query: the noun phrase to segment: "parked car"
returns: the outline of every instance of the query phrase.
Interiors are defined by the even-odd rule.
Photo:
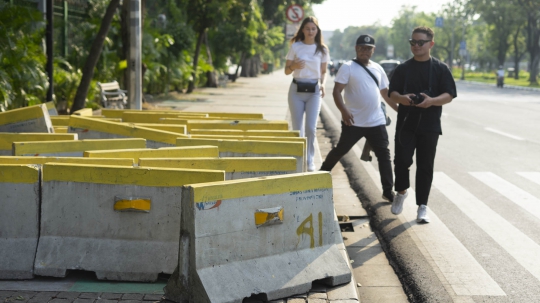
[[[396,60],[383,60],[378,63],[383,67],[383,68],[389,79],[391,78],[392,73],[395,69],[400,63],[400,61]]]

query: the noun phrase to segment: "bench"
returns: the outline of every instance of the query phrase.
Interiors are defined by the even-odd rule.
[[[116,81],[108,83],[102,83],[98,82],[97,84],[100,90],[100,94],[101,104],[104,108],[113,108],[124,109],[127,104],[127,97],[126,95],[127,91],[120,89],[119,83]]]

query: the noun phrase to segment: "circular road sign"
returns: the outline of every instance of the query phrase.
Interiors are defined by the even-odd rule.
[[[299,22],[303,19],[304,15],[304,11],[302,7],[296,4],[292,5],[290,5],[287,9],[286,14],[288,19],[292,22]]]

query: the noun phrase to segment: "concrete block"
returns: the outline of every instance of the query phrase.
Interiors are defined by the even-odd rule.
[[[56,133],[60,133],[64,134],[68,133],[68,127],[66,126],[53,126],[54,132]]]
[[[100,165],[127,166],[131,167],[134,166],[134,159],[126,158],[96,158],[74,157],[49,157],[39,156],[35,157],[23,156],[0,156],[0,164],[34,164],[39,165],[47,163],[70,163],[77,164]]]
[[[277,142],[265,141],[245,140],[243,141],[235,140],[201,139],[178,138],[176,144],[179,146],[187,146],[208,145],[217,146],[219,150],[219,157],[226,157],[293,157],[297,159],[297,171],[304,171],[304,167],[305,153],[304,144],[300,142]]]
[[[178,238],[180,227],[180,212],[181,186],[186,184],[218,181],[224,179],[224,172],[170,169],[148,169],[105,166],[48,163],[43,166],[41,221],[40,237],[34,266],[35,274],[56,277],[64,277],[67,270],[83,270],[95,272],[98,279],[109,280],[140,281],[156,281],[159,273],[171,273],[177,264]]]
[[[133,123],[135,126],[139,126],[154,129],[167,131],[182,134],[182,135],[186,135],[187,133],[187,129],[186,125],[174,124],[170,124],[150,123]]]
[[[90,108],[85,108],[78,110],[72,113],[72,115],[79,116],[93,116],[93,110]]]
[[[231,180],[276,175],[288,174],[293,173],[297,173],[296,159],[292,157],[236,157],[228,157],[223,158],[181,158],[171,159],[139,158],[139,167],[165,167],[174,168],[197,169],[208,169],[221,170],[225,171],[225,180]]]
[[[270,121],[262,120],[230,120],[222,122],[207,121],[199,120],[187,120],[188,133],[193,129],[225,129],[258,130],[288,130],[288,122],[286,121],[274,120]],[[171,119],[162,119],[163,122],[167,120],[171,121]]]
[[[191,129],[189,134],[214,135],[222,135],[245,136],[270,136],[291,137],[300,137],[300,131],[288,130],[245,130],[223,129]]]
[[[46,102],[45,104],[47,108],[47,110],[49,114],[49,116],[58,116],[58,112],[55,105],[53,101],[49,101],[51,102]]]
[[[41,141],[67,140],[77,140],[78,138],[77,134],[68,134],[46,133],[0,133],[0,155],[12,155],[12,146],[13,142]]]
[[[54,126],[68,126],[69,124],[69,122],[70,116],[63,115],[61,116],[51,116],[50,118],[53,125]]]
[[[205,118],[206,114],[196,115],[184,115],[180,112],[158,112],[140,111],[136,112],[132,111],[122,113],[122,122],[141,123],[160,123],[160,120],[164,118],[175,118],[188,119],[201,118]]]
[[[175,146],[176,138],[181,137],[187,137],[187,136],[176,133],[120,123],[84,117],[71,116],[69,123],[69,132],[78,134],[80,139],[99,139],[122,138],[143,138],[147,140],[147,147],[152,148]]]
[[[217,146],[187,146],[185,147],[169,147],[154,149],[132,149],[110,150],[102,150],[88,151],[84,153],[84,157],[99,158],[99,157],[108,158],[133,158],[137,163],[140,158],[174,158],[213,157],[218,157],[219,154]]]
[[[0,165],[0,279],[31,279],[33,276],[33,263],[39,235],[40,179],[40,172],[38,166],[26,165]]]
[[[48,106],[44,104],[15,109],[4,112],[0,112],[0,132],[19,132],[36,133],[34,132],[43,133],[54,133],[53,127],[47,107]]]
[[[242,302],[244,298],[258,294],[266,301],[308,293],[314,280],[324,279],[325,283],[331,286],[347,283],[351,280],[351,272],[336,243],[336,224],[332,201],[332,186],[330,173],[325,172],[315,172],[201,184],[185,185],[182,194],[181,226],[178,268],[171,277],[165,289],[166,298],[178,302]]]
[[[122,118],[122,115],[127,112],[150,113],[178,113],[178,115],[187,115],[195,117],[208,117],[208,114],[204,113],[200,112],[202,113],[187,112],[175,110],[161,110],[163,109],[155,110],[144,110],[144,111],[132,109],[107,109],[103,108],[101,111],[102,115],[109,118]]]
[[[79,140],[65,141],[61,140],[53,141],[13,142],[13,156],[45,156],[82,157],[84,152],[90,150],[124,149],[139,148],[144,148],[147,140],[139,138],[129,138],[127,139],[115,139],[93,140]]]

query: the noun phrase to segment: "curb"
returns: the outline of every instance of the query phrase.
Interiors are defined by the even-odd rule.
[[[511,85],[504,85],[504,88],[516,89],[519,90],[532,91],[536,91],[540,92],[540,88],[528,87],[519,86]],[[476,85],[487,86],[496,87],[496,84],[495,84],[480,82],[465,80],[460,80],[456,79],[456,81],[458,81],[462,83],[464,83]]]

